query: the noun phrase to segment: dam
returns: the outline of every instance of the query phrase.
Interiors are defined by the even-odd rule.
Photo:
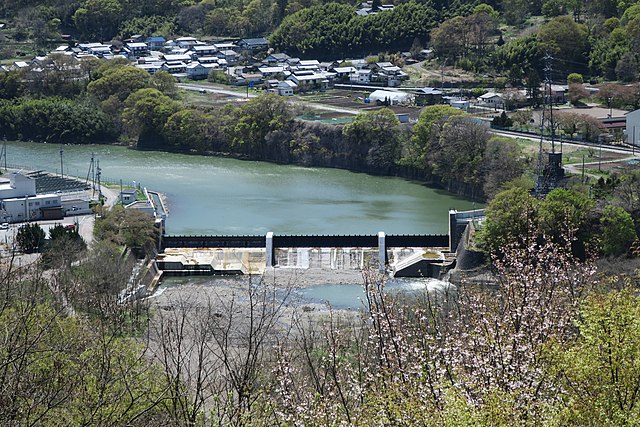
[[[156,259],[158,267],[166,276],[197,275],[260,275],[270,268],[287,268],[308,269],[312,268],[360,270],[373,267],[397,277],[438,277],[455,263],[455,254],[460,238],[468,222],[482,219],[484,210],[460,212],[452,209],[449,213],[449,233],[440,235],[387,235],[384,231],[374,235],[276,235],[270,231],[263,236],[252,235],[246,236],[180,236],[162,235],[160,243],[160,252]]]

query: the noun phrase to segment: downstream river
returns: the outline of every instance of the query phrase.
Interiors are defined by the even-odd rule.
[[[312,168],[230,159],[159,152],[138,151],[116,146],[59,145],[16,142],[7,142],[7,165],[18,165],[24,168],[60,172],[62,151],[62,162],[65,175],[87,177],[92,152],[101,167],[103,181],[122,181],[126,185],[140,185],[165,194],[169,212],[166,226],[167,234],[264,234],[269,231],[279,234],[374,234],[381,230],[391,234],[443,234],[448,231],[448,209],[468,210],[473,208],[473,203],[443,191],[398,178],[373,176],[336,169]]]

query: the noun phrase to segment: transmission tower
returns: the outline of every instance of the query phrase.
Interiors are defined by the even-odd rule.
[[[539,151],[538,156],[537,178],[534,193],[537,197],[543,197],[550,191],[557,186],[558,181],[564,177],[564,171],[561,166],[562,162],[562,153],[556,153],[555,146],[555,136],[556,124],[553,117],[552,66],[552,62],[553,58],[547,53],[545,57],[543,101],[543,109],[541,115]],[[545,128],[549,131],[548,135],[551,145],[551,150],[547,154],[546,162],[544,157],[543,143],[545,136]]]

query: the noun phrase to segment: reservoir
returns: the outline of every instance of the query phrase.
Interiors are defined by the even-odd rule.
[[[474,208],[473,203],[443,191],[398,178],[373,176],[336,169],[314,168],[221,158],[149,151],[138,151],[111,145],[61,145],[20,142],[6,142],[8,166],[18,165],[27,169],[60,172],[62,159],[64,174],[85,178],[88,174],[92,153],[99,162],[103,181],[122,182],[126,185],[139,185],[165,194],[169,211],[166,227],[167,234],[265,234],[271,230],[276,234],[374,234],[382,230],[389,234],[447,234],[448,209],[467,210]]]

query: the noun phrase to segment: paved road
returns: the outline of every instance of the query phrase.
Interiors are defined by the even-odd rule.
[[[612,152],[622,154],[629,154],[631,158],[636,157],[640,157],[640,147],[635,149],[624,147],[614,147],[609,145],[585,142],[581,141],[563,140],[563,144],[587,148],[594,148],[601,149],[604,151]],[[528,134],[517,132],[492,129],[489,131],[494,134],[511,138],[524,139],[536,142],[540,142],[540,137]],[[552,143],[549,138],[545,137],[543,141],[546,143]],[[555,144],[560,144],[559,138],[557,139]]]
[[[221,87],[190,83],[182,83],[177,85],[177,86],[186,90],[214,93],[237,97],[238,98],[247,98],[247,94],[228,90]],[[312,109],[335,112],[346,114],[356,115],[361,112],[355,109],[335,107],[313,102],[304,101],[294,98],[288,98],[287,102],[291,105],[312,108]],[[257,94],[249,92],[248,97],[254,98],[260,95]]]
[[[592,148],[615,153],[629,155],[626,157],[612,160],[598,161],[585,163],[585,169],[593,169],[594,166],[610,163],[616,163],[628,160],[640,158],[640,149],[635,149],[624,147],[613,147],[608,145],[604,145],[577,141],[569,141],[563,140],[563,144],[567,144],[585,148]],[[491,132],[497,135],[513,138],[526,139],[536,142],[540,142],[540,137],[533,136],[528,134],[524,134],[516,132],[497,130],[492,129]],[[582,176],[582,164],[563,164],[562,167],[569,173]],[[600,178],[600,175],[585,172],[585,176],[596,180]],[[550,139],[544,138],[544,143],[551,143]]]

